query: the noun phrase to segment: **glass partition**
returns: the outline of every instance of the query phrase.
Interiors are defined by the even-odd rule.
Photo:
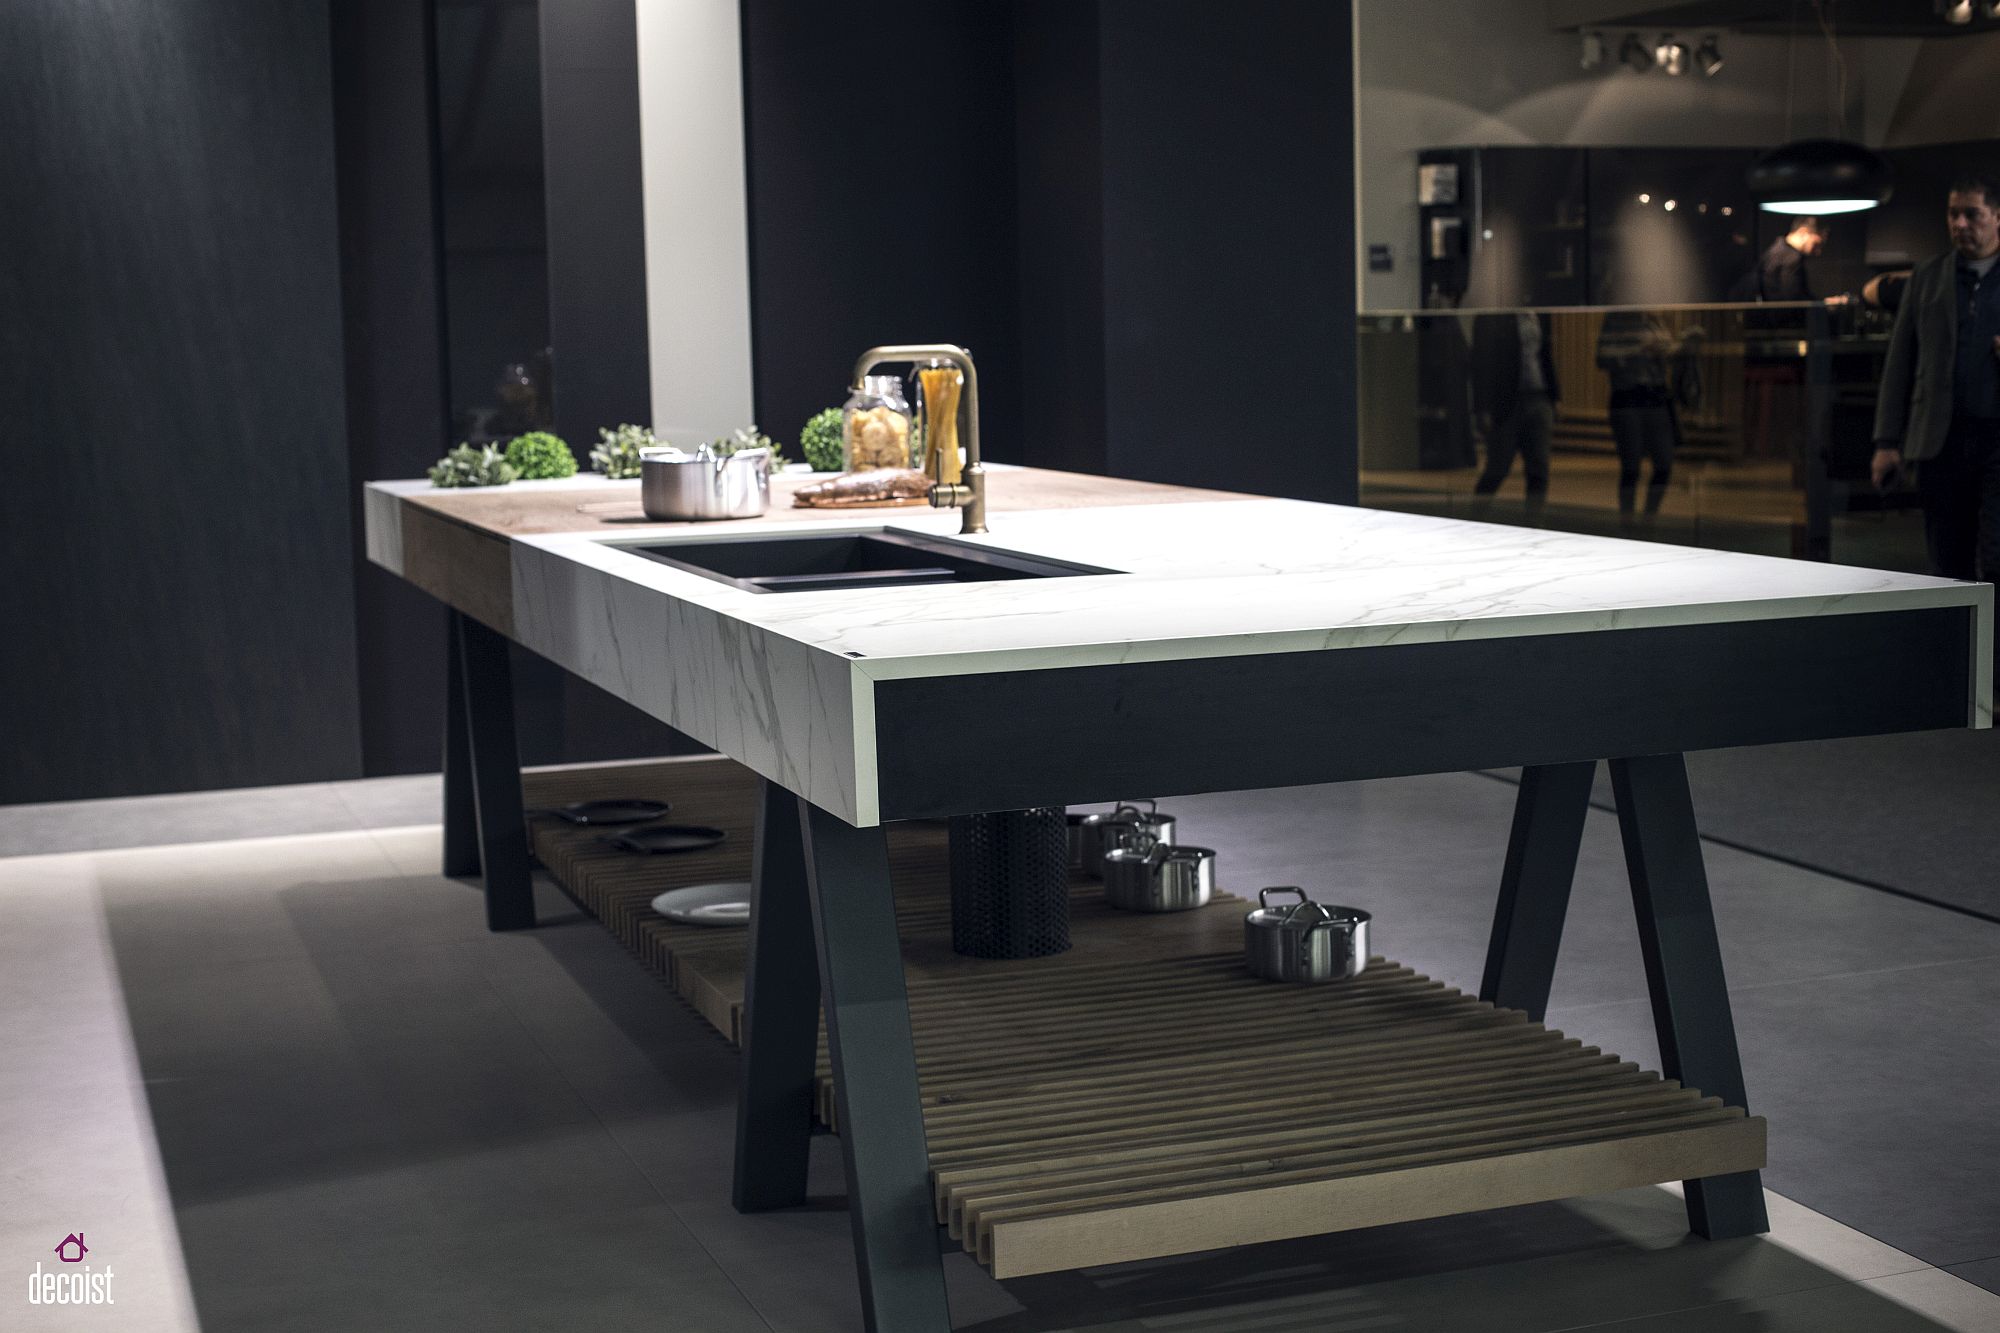
[[[1403,311],[1362,315],[1359,340],[1361,503],[1374,507],[1921,572],[1928,569],[1916,496],[1906,482],[1883,494],[1868,479],[1875,400],[1892,317],[1855,304],[1764,303],[1641,307]]]

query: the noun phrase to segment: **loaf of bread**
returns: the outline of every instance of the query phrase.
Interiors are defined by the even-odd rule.
[[[874,469],[850,473],[802,487],[794,494],[794,507],[831,507],[891,503],[905,503],[926,498],[930,481],[920,469]]]

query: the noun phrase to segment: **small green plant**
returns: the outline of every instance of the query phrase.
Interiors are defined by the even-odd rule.
[[[641,473],[640,450],[657,446],[658,442],[649,428],[630,424],[621,424],[615,430],[600,428],[600,444],[590,451],[593,468],[609,479],[637,478]]]
[[[761,433],[754,423],[747,427],[736,429],[731,436],[709,441],[708,448],[716,457],[724,457],[748,450],[761,448],[769,450],[771,455],[770,465],[773,471],[784,464],[782,448],[768,436]]]
[[[568,445],[559,437],[549,432],[535,431],[518,436],[507,445],[505,458],[522,479],[546,479],[572,477],[577,471],[576,460]]]
[[[844,457],[843,414],[840,408],[828,408],[811,417],[800,432],[800,446],[806,462],[817,472],[838,472],[842,470]]]
[[[492,444],[479,449],[462,443],[444,456],[429,472],[429,479],[434,486],[441,488],[474,487],[505,485],[516,479],[517,471]]]

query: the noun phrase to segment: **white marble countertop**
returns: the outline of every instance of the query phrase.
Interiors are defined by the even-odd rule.
[[[964,540],[985,547],[1124,571],[1120,574],[782,594],[755,594],[629,553],[620,547],[890,529],[956,537],[958,515],[921,510],[877,511],[848,521],[762,522],[753,534],[729,525],[637,525],[609,537],[599,531],[512,537],[514,635],[523,643],[740,760],[856,822],[872,822],[872,682],[894,678],[1295,651],[1958,606],[1976,608],[1982,645],[1990,641],[1992,586],[1833,565],[1275,499],[1017,512],[992,516],[992,533]],[[1990,723],[1991,660],[1980,651],[1969,724]],[[370,506],[370,550],[381,564],[394,544],[377,539],[378,506]],[[378,495],[410,494],[406,483],[386,483]]]

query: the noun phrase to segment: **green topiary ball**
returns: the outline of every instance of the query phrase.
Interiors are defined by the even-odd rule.
[[[572,477],[577,471],[576,460],[568,445],[555,434],[537,431],[518,436],[507,445],[504,458],[524,480]]]
[[[839,472],[843,466],[843,414],[840,408],[830,408],[815,414],[800,431],[800,445],[806,462],[816,471]]]

